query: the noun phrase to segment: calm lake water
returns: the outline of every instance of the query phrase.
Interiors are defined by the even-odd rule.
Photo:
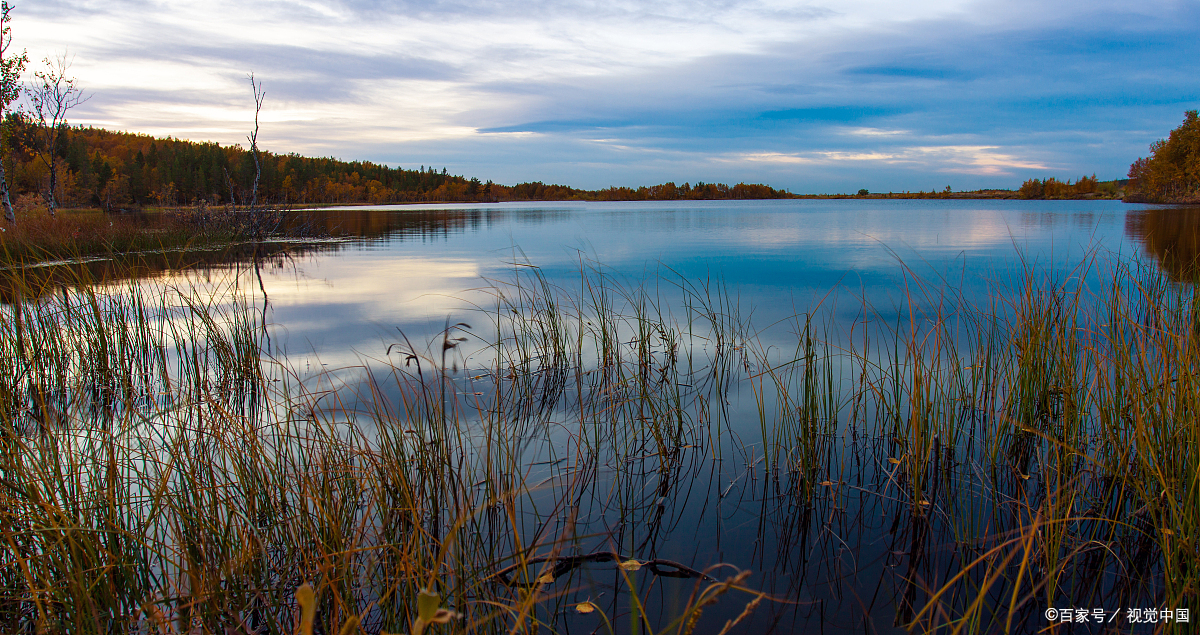
[[[1194,211],[1125,204],[1114,201],[801,200],[769,201],[590,203],[519,203],[488,205],[425,205],[362,207],[322,210],[315,218],[329,230],[368,236],[349,240],[332,251],[299,255],[264,271],[263,286],[269,298],[270,319],[283,330],[276,343],[290,356],[307,355],[329,366],[356,363],[361,354],[374,355],[395,339],[397,327],[416,340],[436,332],[450,319],[471,321],[467,303],[487,304],[485,298],[472,289],[513,278],[514,263],[534,265],[552,283],[577,288],[581,268],[595,265],[631,286],[651,284],[670,302],[672,285],[682,280],[723,284],[762,327],[820,308],[834,311],[843,322],[862,316],[864,298],[877,315],[894,314],[906,297],[952,289],[982,301],[989,291],[1016,283],[1023,268],[1031,265],[1062,280],[1089,271],[1080,264],[1089,258],[1161,260],[1163,245],[1146,237],[1158,227],[1173,234],[1195,232]]]
[[[461,458],[488,475],[471,486],[516,480],[528,487],[511,517],[479,511],[503,553],[514,535],[533,538],[521,548],[544,556],[556,536],[568,536],[572,554],[620,551],[623,557],[670,560],[700,570],[723,563],[754,572],[743,584],[772,595],[738,628],[766,632],[899,632],[925,599],[1023,517],[1019,501],[1051,487],[1032,477],[1017,441],[1012,458],[972,456],[995,422],[965,404],[969,419],[919,451],[930,458],[933,491],[910,497],[898,471],[918,453],[881,430],[833,420],[846,413],[863,422],[873,415],[850,402],[834,404],[835,416],[798,423],[803,408],[778,396],[804,386],[770,387],[760,380],[772,363],[796,360],[803,315],[811,313],[830,360],[854,344],[864,321],[900,329],[917,308],[991,306],[1031,283],[1104,293],[1104,272],[1121,263],[1161,271],[1172,281],[1190,278],[1197,251],[1200,211],[1103,201],[801,201],[542,203],[360,207],[300,212],[298,217],[339,238],[272,253],[252,266],[246,258],[167,275],[179,285],[234,283],[249,292],[270,323],[270,350],[314,390],[340,391],[337,414],[365,428],[382,424],[356,396],[398,405],[415,399],[408,386],[379,387],[373,370],[415,372],[390,346],[438,361],[447,324],[465,338],[443,358],[455,377],[434,386],[466,416]],[[690,338],[677,350],[659,339],[615,381],[600,361],[582,354],[574,379],[543,372],[537,381],[562,381],[566,391],[540,387],[528,394],[551,395],[527,415],[503,410],[500,387],[520,383],[496,365],[487,331],[499,293],[542,282],[564,297],[585,297],[599,280],[606,280],[619,313],[637,312],[636,292]],[[628,581],[610,565],[593,563],[562,574],[536,615],[561,632],[604,632],[596,617],[568,610],[573,603],[592,600],[630,632]],[[1103,560],[1069,579],[1092,588],[1059,588],[1052,602],[1113,610],[1104,598],[1157,598],[1154,580],[1132,584],[1122,565]],[[642,572],[633,575],[653,621],[670,619],[692,591],[695,581]],[[702,323],[717,311],[694,304],[705,296],[747,326],[739,341],[720,341]],[[1046,625],[1041,600],[1022,603],[1015,630],[1033,633]],[[744,600],[710,607],[700,632],[713,632],[740,613]],[[495,433],[512,434],[507,467],[495,468],[489,450]],[[638,421],[679,422],[668,442],[634,430]],[[991,590],[990,606],[1003,615],[1009,600],[1002,585]],[[831,387],[853,370],[832,363]],[[677,351],[686,369],[666,380]],[[592,326],[587,310],[577,322],[580,333]],[[765,356],[748,360],[746,340]],[[793,435],[781,426],[816,426]],[[952,477],[938,490],[939,467]],[[616,339],[625,347],[633,335],[622,331]]]

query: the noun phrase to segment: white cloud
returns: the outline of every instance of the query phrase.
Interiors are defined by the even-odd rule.
[[[853,128],[845,130],[845,134],[864,137],[892,137],[909,135],[912,133],[907,130],[895,130],[865,127]]]
[[[813,189],[814,181],[840,178],[827,170],[882,164],[918,176],[933,170],[1000,182],[1030,170],[1112,171],[1132,161],[1131,152],[1149,143],[1146,130],[1158,130],[1194,103],[1195,40],[1196,14],[1186,6],[1162,0],[1130,9],[1107,0],[1102,4],[936,0],[899,4],[877,0],[815,2],[704,0],[698,2],[490,1],[428,2],[300,0],[249,3],[128,0],[49,0],[17,7],[12,28],[16,43],[37,59],[69,48],[76,56],[73,70],[94,97],[73,120],[163,135],[241,144],[252,110],[244,75],[252,69],[266,86],[264,145],[273,150],[403,162],[479,166],[482,179],[511,173],[514,159],[536,164],[539,154],[567,153],[537,179],[589,186],[633,175],[647,182],[665,180],[697,165],[746,167],[715,179],[787,178],[775,185]],[[532,152],[524,157],[488,155],[512,139]],[[658,153],[652,170],[629,168],[629,155]],[[766,166],[793,168],[755,178],[751,170]],[[1033,140],[1020,133],[1032,129],[1045,133]],[[1148,108],[1137,99],[1159,100]]]
[[[825,165],[844,163],[862,163],[905,164],[917,165],[927,171],[993,175],[1012,175],[1016,169],[1050,170],[1052,166],[997,151],[997,146],[979,146],[952,145],[948,146],[927,146],[896,148],[886,151],[821,151],[805,153],[756,152],[727,155],[715,159],[724,162],[756,162],[780,164]]]

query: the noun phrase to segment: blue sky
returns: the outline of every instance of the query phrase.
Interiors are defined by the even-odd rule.
[[[190,2],[164,0],[15,0],[13,28],[15,47],[28,49],[34,71],[45,56],[69,52],[73,73],[93,97],[73,113],[72,122],[181,138],[243,144],[254,112],[246,74],[253,70],[268,92],[259,144],[272,151],[368,160],[407,167],[429,165],[504,183],[538,179],[588,188],[689,181],[764,182],[798,192],[887,191],[1013,187],[1030,177],[1124,177],[1128,165],[1200,103],[1200,2],[1115,2],[936,1],[886,2],[875,0],[804,2],[717,0],[674,2],[507,0]]]

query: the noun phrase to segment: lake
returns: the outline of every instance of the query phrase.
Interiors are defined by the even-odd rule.
[[[164,607],[212,605],[201,621],[228,626],[227,613],[290,627],[291,589],[312,582],[332,627],[355,613],[369,632],[407,630],[419,587],[434,584],[470,630],[499,632],[534,622],[561,632],[691,632],[716,632],[729,620],[742,632],[909,632],[963,624],[966,632],[1035,632],[1087,608],[1072,632],[1153,632],[1185,624],[1128,620],[1127,608],[1184,609],[1195,598],[1200,506],[1190,501],[1200,466],[1193,333],[1200,318],[1192,293],[1200,211],[1105,201],[902,200],[817,200],[382,206],[297,211],[291,219],[331,238],[189,255],[196,266],[142,264],[142,283],[109,278],[101,305],[138,315],[140,296],[172,298],[155,324],[162,376],[111,401],[93,380],[59,390],[60,410],[119,431],[126,497],[112,495],[116,471],[95,487],[144,533],[165,582],[144,582]],[[38,300],[69,319],[92,300],[63,291]],[[192,530],[208,491],[218,513]],[[34,399],[23,415],[45,428],[44,404]],[[71,447],[103,447],[115,437],[88,434]],[[156,486],[175,504],[138,506]],[[116,462],[111,451],[87,450],[85,461]],[[28,469],[24,460],[0,465],[0,475]],[[208,300],[216,320],[190,318]],[[58,374],[84,373],[74,361]]]
[[[313,353],[328,365],[354,362],[357,353],[372,353],[394,337],[398,326],[419,337],[436,331],[447,317],[465,318],[464,301],[478,300],[468,290],[511,277],[515,263],[534,265],[554,284],[570,284],[579,278],[581,267],[598,266],[630,285],[674,280],[719,281],[736,294],[763,327],[793,314],[808,312],[833,296],[843,314],[856,315],[865,296],[880,311],[894,310],[903,298],[905,281],[954,286],[970,299],[1011,281],[1025,263],[1068,277],[1086,255],[1133,257],[1152,251],[1144,239],[1144,217],[1177,213],[1114,201],[803,200],[799,201],[709,201],[613,203],[518,203],[487,205],[418,205],[336,208],[313,212],[324,229],[370,236],[349,241],[333,253],[303,255],[263,272],[273,322],[287,328],[279,342],[290,355]]]
[[[679,315],[680,287],[688,282],[723,288],[752,320],[761,346],[786,355],[796,348],[789,317],[814,311],[828,317],[824,325],[845,331],[866,315],[888,324],[903,320],[914,296],[924,305],[950,291],[969,303],[986,307],[992,296],[1018,292],[1027,271],[1069,285],[1074,277],[1104,291],[1104,267],[1086,264],[1091,259],[1171,265],[1161,234],[1196,235],[1196,212],[1106,201],[803,200],[615,203],[521,203],[490,205],[426,205],[322,210],[318,215],[327,228],[372,235],[331,253],[299,256],[264,274],[263,285],[279,335],[274,342],[292,358],[333,368],[352,367],[378,359],[400,330],[414,341],[435,340],[447,322],[476,323],[477,306],[489,307],[491,284],[507,284],[529,264],[552,286],[578,290],[583,270],[596,269],[628,289],[651,288],[657,304]],[[874,628],[884,632],[894,624],[894,595],[902,585],[906,546],[889,525],[895,520],[881,500],[855,497],[842,509],[832,502],[817,517],[798,519],[763,508],[777,493],[741,472],[752,459],[742,455],[713,473],[697,461],[689,501],[676,503],[638,535],[635,542],[653,541],[639,550],[702,568],[722,561],[756,571],[748,586],[768,590],[800,605],[761,608],[758,619],[785,632],[824,624],[832,631],[857,627],[866,608]],[[757,435],[760,422],[752,392],[743,382],[733,388],[727,421],[741,440]],[[467,351],[462,364],[488,367]],[[930,568],[955,566],[944,553]],[[591,542],[599,548],[615,539],[607,535]],[[869,482],[874,472],[865,469],[855,477]],[[584,587],[620,587],[591,580]],[[840,523],[853,529],[828,531]],[[747,490],[725,493],[728,486]]]

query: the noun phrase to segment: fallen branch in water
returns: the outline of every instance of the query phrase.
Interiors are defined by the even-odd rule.
[[[709,581],[717,581],[704,573],[675,561],[660,559],[641,561],[621,555],[614,551],[602,551],[584,555],[564,556],[545,556],[533,558],[505,567],[492,576],[506,586],[534,586],[538,584],[551,582],[566,573],[587,563],[617,562],[619,567],[629,571],[645,568],[661,577],[682,578],[693,578]],[[554,566],[552,571],[531,582],[520,582],[511,578],[512,573],[531,565],[552,562]]]

